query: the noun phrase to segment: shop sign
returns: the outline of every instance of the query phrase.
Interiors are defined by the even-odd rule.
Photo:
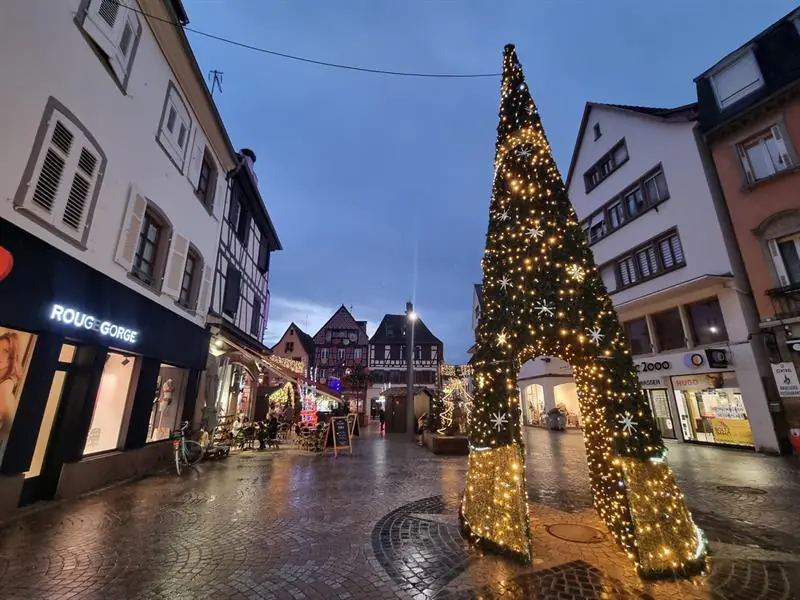
[[[704,364],[705,360],[702,354],[696,353],[689,353],[684,356],[684,365],[689,368],[699,368]]]
[[[660,378],[653,378],[651,379],[640,379],[640,385],[643,387],[664,387],[663,380]]]
[[[131,344],[135,344],[138,337],[138,331],[133,330],[113,322],[100,319],[96,317],[69,307],[58,304],[53,304],[50,311],[49,320],[69,325],[77,329],[84,329],[94,331],[113,339],[122,340]]]
[[[723,349],[706,349],[705,352],[709,367],[714,368],[728,368],[728,353]]]
[[[657,361],[653,362],[640,362],[635,365],[637,372],[665,371],[670,369],[671,365],[669,361]]]
[[[754,445],[749,421],[741,419],[732,419],[710,418],[715,441],[722,443],[753,446]]]
[[[800,382],[793,363],[789,362],[773,363],[771,366],[780,397],[795,397],[800,396]]]

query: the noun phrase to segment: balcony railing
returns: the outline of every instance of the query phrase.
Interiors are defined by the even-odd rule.
[[[769,290],[765,293],[771,298],[776,319],[785,319],[800,316],[800,284],[792,284],[794,285]]]

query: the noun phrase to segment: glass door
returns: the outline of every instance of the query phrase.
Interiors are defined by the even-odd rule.
[[[670,439],[676,439],[676,435],[668,400],[667,391],[667,388],[646,389],[652,414],[656,424],[663,438]]]

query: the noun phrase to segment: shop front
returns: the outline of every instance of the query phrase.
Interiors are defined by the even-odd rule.
[[[0,218],[0,248],[5,266],[0,272],[0,514],[41,499],[72,496],[151,470],[170,457],[171,445],[166,440],[192,410],[200,371],[204,367],[209,338],[206,330]]]
[[[680,353],[666,354],[635,360],[640,382],[646,393],[656,425],[665,439],[721,445],[753,448],[755,444],[747,405],[757,408],[756,403],[760,402],[766,406],[766,400],[758,395],[759,387],[752,387],[749,400],[741,389],[741,378],[751,378],[750,383],[761,383],[755,373],[742,369],[736,370],[733,353],[728,348],[709,348]]]

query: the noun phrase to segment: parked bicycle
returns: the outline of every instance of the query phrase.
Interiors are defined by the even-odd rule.
[[[189,426],[189,422],[183,422],[179,432],[178,432],[173,439],[175,468],[179,477],[184,469],[198,463],[202,459],[205,452],[203,446],[199,443],[193,440],[187,439],[186,433]]]

